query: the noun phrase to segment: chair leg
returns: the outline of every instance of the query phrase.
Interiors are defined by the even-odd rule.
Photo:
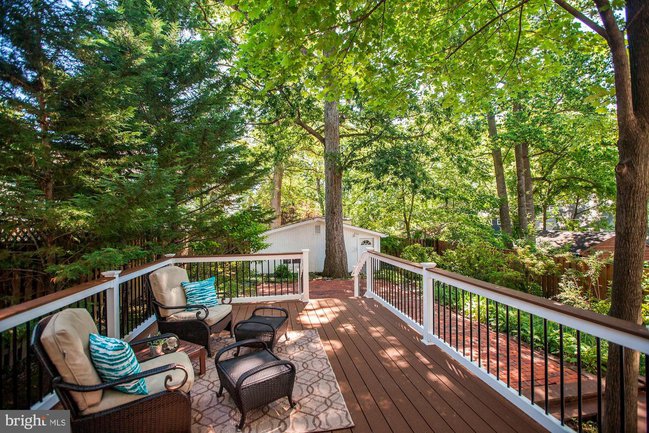
[[[221,397],[223,394],[223,392],[224,386],[221,384],[219,389],[217,393],[217,397]]]
[[[245,420],[246,416],[245,412],[242,412],[241,420],[240,421],[238,425],[238,429],[241,430],[243,427],[245,423]]]
[[[293,408],[297,405],[296,404],[293,400],[292,398],[292,394],[290,394],[286,397],[288,397],[288,400],[290,404],[290,407]]]

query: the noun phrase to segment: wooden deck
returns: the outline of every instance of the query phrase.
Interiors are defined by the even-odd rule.
[[[317,329],[355,424],[353,429],[343,431],[357,433],[486,432],[524,432],[545,431],[542,427],[465,369],[435,346],[427,346],[420,342],[420,336],[375,301],[363,298],[313,299],[307,304],[300,302],[283,302],[275,304],[289,309],[292,329]],[[256,304],[234,304],[234,322],[248,318]]]

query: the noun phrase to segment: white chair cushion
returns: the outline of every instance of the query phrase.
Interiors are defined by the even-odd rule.
[[[43,331],[41,337],[41,342],[48,356],[65,382],[73,384],[88,386],[100,384],[101,380],[91,360],[89,349],[89,334],[97,334],[98,330],[92,318],[87,310],[79,308],[69,308],[52,316],[49,322]],[[71,395],[81,412],[89,407],[98,404],[102,398],[103,391],[99,391],[80,393],[71,391]]]
[[[167,266],[151,273],[149,279],[154,297],[160,304],[171,306],[183,306],[187,304],[185,292],[181,285],[182,282],[189,282],[187,271],[185,269],[175,266]],[[168,317],[175,313],[183,311],[183,309],[167,309],[161,308],[160,313],[162,317]]]
[[[203,320],[210,326],[211,326],[223,319],[232,312],[232,306],[228,304],[221,304],[208,308],[208,316]],[[173,314],[167,318],[170,321],[195,320],[197,311],[191,310],[193,311],[184,311]],[[204,314],[204,310],[198,310],[202,318]]]
[[[183,352],[176,352],[168,354],[140,363],[142,371],[146,371],[169,364],[180,364],[188,371],[188,377],[186,383],[179,389],[185,392],[189,392],[193,385],[195,379],[193,367],[187,354]],[[81,415],[88,415],[104,411],[145,397],[146,395],[128,394],[110,389],[105,391],[99,404],[90,407],[83,411]],[[171,386],[176,385],[182,381],[184,377],[184,373],[179,370],[174,370],[155,375],[145,378],[147,388],[149,395],[155,394],[166,390],[164,383],[166,375],[171,374],[172,378]]]

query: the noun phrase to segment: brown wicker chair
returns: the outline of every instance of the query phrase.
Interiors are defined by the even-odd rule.
[[[280,359],[269,350],[264,342],[257,339],[251,339],[234,343],[220,350],[215,357],[215,361],[221,387],[217,393],[218,398],[222,396],[224,388],[230,393],[242,415],[238,428],[243,429],[247,412],[251,410],[268,404],[283,397],[287,397],[291,407],[295,406],[292,396],[296,374],[296,367],[292,362]],[[230,359],[219,360],[226,353],[233,350],[238,350],[243,347],[259,349]]]
[[[192,366],[186,354],[173,351],[142,363],[142,372],[116,381],[102,383],[98,376],[93,381],[92,376],[97,374],[87,351],[89,332],[97,330],[89,314],[85,309],[67,309],[53,316],[46,317],[37,324],[32,335],[32,346],[39,361],[52,379],[53,388],[65,409],[71,412],[71,430],[75,433],[95,432],[100,433],[112,432],[127,433],[182,433],[191,431],[191,402],[189,394],[194,378]],[[149,395],[131,395],[112,389],[117,385],[141,379],[146,379]],[[158,339],[176,336],[168,334],[129,343],[134,347]],[[52,348],[52,341],[61,346],[58,350]],[[51,339],[55,333],[58,340]],[[77,370],[73,373],[71,367]],[[43,338],[44,331],[47,336]]]
[[[217,334],[224,330],[229,330],[232,337],[232,314],[231,299],[227,298],[221,293],[217,292],[217,296],[221,296],[222,303],[214,307],[208,307],[201,305],[187,305],[185,295],[180,283],[189,281],[187,270],[176,266],[168,266],[152,272],[149,276],[149,284],[153,297],[153,304],[158,326],[158,330],[162,333],[174,333],[184,340],[204,346],[211,358],[212,354],[210,347],[210,338],[212,334]]]

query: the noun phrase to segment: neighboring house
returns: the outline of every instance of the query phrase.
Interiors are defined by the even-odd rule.
[[[298,252],[305,248],[310,249],[309,271],[314,272],[322,272],[324,266],[325,252],[325,219],[321,217],[316,217],[298,222],[284,225],[264,233],[268,247],[259,251],[261,253]],[[380,241],[384,234],[352,225],[344,221],[344,237],[347,255],[348,271],[352,271],[362,253],[371,247],[380,252]]]
[[[615,249],[615,234],[612,232],[582,232],[560,231],[544,231],[539,233],[536,239],[537,245],[553,248],[560,248],[568,246],[568,251],[577,255],[588,255],[598,251],[609,253],[614,253]],[[649,245],[645,245],[644,260],[649,260]]]

